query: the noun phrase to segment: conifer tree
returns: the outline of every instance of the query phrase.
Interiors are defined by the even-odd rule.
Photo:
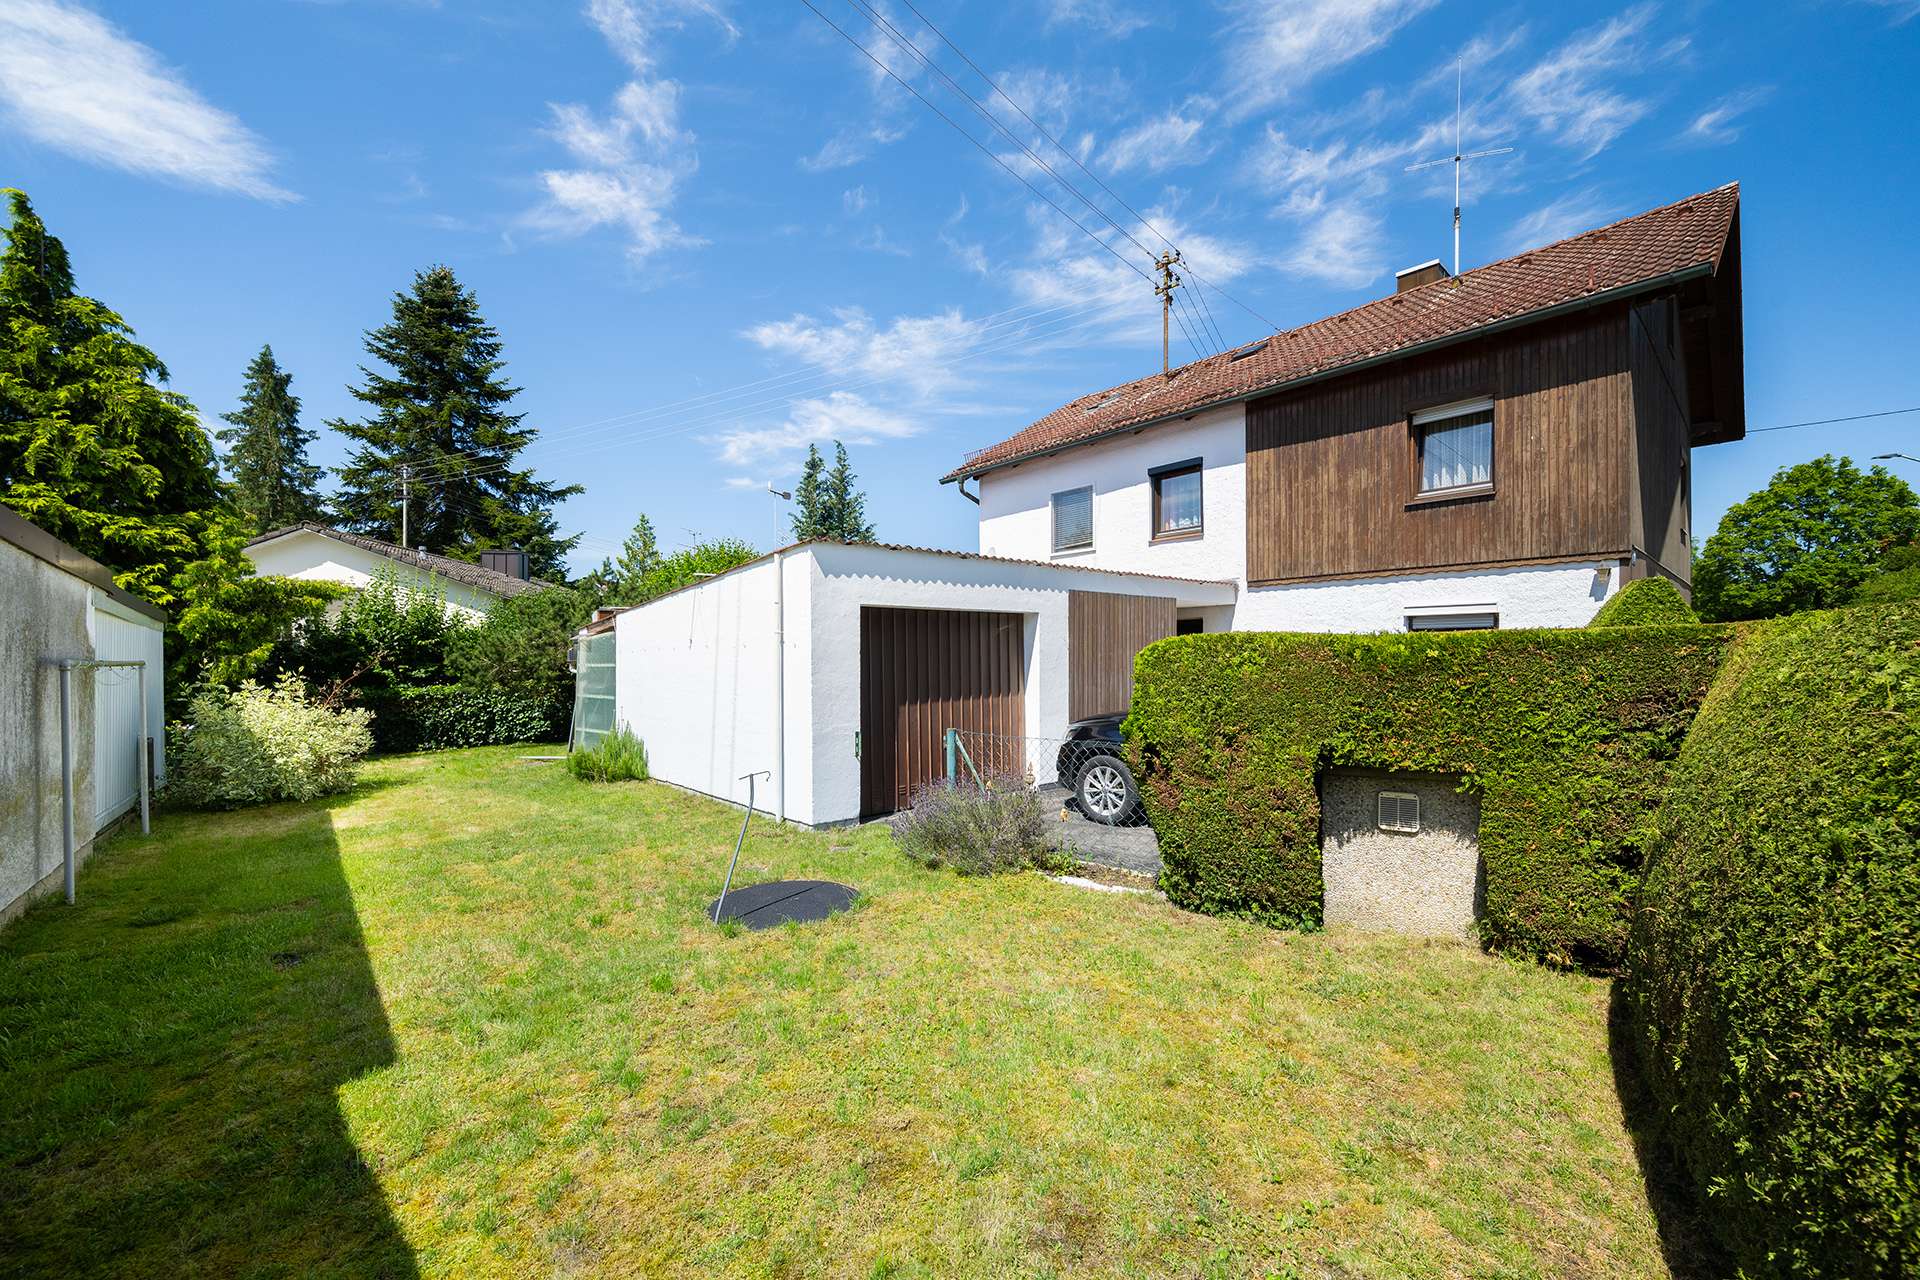
[[[577,588],[588,598],[605,605],[628,605],[637,603],[636,593],[641,582],[660,565],[662,558],[650,519],[643,513],[638,518],[633,530],[624,541],[618,559],[606,558],[577,584]]]
[[[842,443],[835,441],[836,462],[824,482],[823,521],[828,536],[848,543],[870,543],[875,541],[874,528],[866,521],[864,508],[865,496],[856,488],[847,453]]]
[[[794,491],[795,508],[791,521],[794,539],[801,542],[830,537],[826,523],[826,493],[824,481],[824,462],[816,444],[810,444],[800,480]]]
[[[168,375],[157,355],[137,342],[123,318],[97,300],[77,294],[67,250],[46,229],[24,192],[6,189],[10,215],[0,259],[0,502],[112,569],[120,586],[162,605],[172,601],[171,576],[196,553],[200,528],[220,497],[212,447],[188,399],[163,387]]]
[[[316,490],[323,470],[307,461],[306,449],[316,435],[299,425],[300,401],[290,390],[292,376],[278,365],[270,346],[265,344],[247,367],[240,408],[222,416],[231,426],[216,435],[228,448],[223,460],[231,480],[231,501],[250,522],[255,533],[321,518],[323,508]]]
[[[364,385],[349,390],[373,411],[363,421],[338,420],[329,424],[359,444],[339,473],[342,484],[333,504],[344,526],[392,542],[401,537],[402,464],[407,466],[408,542],[438,553],[473,559],[482,548],[516,546],[528,552],[530,570],[538,577],[563,577],[563,558],[578,538],[559,538],[551,505],[583,489],[546,484],[512,463],[537,434],[508,408],[520,389],[504,381],[499,332],[483,318],[474,294],[460,285],[450,268],[438,266],[416,274],[410,290],[394,295],[392,321],[366,334],[365,349],[387,372],[362,366]]]

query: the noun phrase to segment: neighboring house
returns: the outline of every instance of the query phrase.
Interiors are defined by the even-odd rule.
[[[146,754],[154,783],[165,779],[163,634],[167,617],[161,610],[115,586],[109,570],[6,508],[0,506],[0,727],[0,912],[0,922],[12,918],[37,895],[62,887],[67,837],[66,796],[71,792],[73,861],[76,866],[90,854],[96,835],[139,805],[142,756],[140,689],[146,688]],[[62,665],[66,666],[69,777],[63,780]]]
[[[308,522],[264,533],[247,543],[246,550],[258,574],[335,582],[359,590],[384,573],[406,590],[431,590],[445,597],[447,613],[473,621],[502,599],[550,585],[528,577],[526,553],[518,550],[482,551],[479,565]]]
[[[1397,293],[1232,351],[1075,400],[953,469],[946,482],[978,484],[979,550],[988,555],[1234,581],[1242,588],[1231,608],[1182,611],[1183,628],[1373,632],[1434,627],[1581,626],[1623,581],[1659,572],[1691,592],[1690,449],[1744,436],[1738,188],[1733,184],[1452,278],[1437,261],[1400,274]]]

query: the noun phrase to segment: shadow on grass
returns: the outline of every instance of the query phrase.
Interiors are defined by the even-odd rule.
[[[123,836],[83,871],[77,907],[46,903],[0,934],[0,1254],[8,1275],[251,1276],[415,1276],[415,1262],[371,1171],[363,1163],[335,1098],[339,1085],[393,1063],[396,1054],[326,806],[274,806],[207,819],[163,818],[151,840]]]
[[[1710,1232],[1707,1213],[1680,1158],[1662,1135],[1659,1109],[1643,1074],[1638,1046],[1631,1031],[1630,1014],[1618,980],[1611,989],[1608,1012],[1609,1052],[1617,1093],[1650,1204],[1656,1218],[1664,1260],[1674,1280],[1720,1280],[1734,1273],[1732,1266]]]

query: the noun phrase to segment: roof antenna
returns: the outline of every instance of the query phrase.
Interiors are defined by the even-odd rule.
[[[1462,168],[1465,161],[1509,153],[1514,149],[1510,145],[1469,153],[1462,154],[1461,124],[1464,57],[1459,57],[1456,61],[1456,144],[1453,155],[1405,166],[1408,173],[1451,162],[1454,166],[1453,249],[1453,272],[1456,277],[1460,274],[1461,186]]]

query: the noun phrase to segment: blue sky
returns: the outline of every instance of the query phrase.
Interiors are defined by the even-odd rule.
[[[293,373],[311,425],[352,410],[361,339],[418,267],[450,263],[498,327],[538,443],[525,455],[547,478],[588,487],[558,513],[583,569],[611,550],[643,510],[669,545],[726,533],[770,546],[777,512],[761,486],[792,481],[807,440],[846,439],[884,540],[971,548],[974,510],[937,479],[967,450],[994,442],[1065,400],[1158,366],[1159,315],[1149,288],[1120,258],[1146,255],[1068,194],[847,0],[815,0],[823,12],[1107,242],[1084,235],[795,0],[597,0],[536,6],[499,0],[239,0],[188,5],[0,0],[0,185],[22,186],[72,252],[83,288],[122,311],[210,422],[234,404],[243,365],[265,340]],[[913,0],[921,12],[1114,192],[1111,197],[1030,128],[901,0],[875,8],[1148,247],[1159,245],[1115,196],[1180,245],[1202,280],[1211,326],[1230,343],[1326,315],[1391,290],[1394,269],[1450,252],[1450,178],[1404,166],[1451,151],[1454,59],[1465,58],[1467,148],[1512,145],[1513,153],[1469,166],[1464,260],[1467,267],[1735,179],[1742,181],[1749,427],[1920,405],[1920,320],[1912,303],[1920,155],[1911,88],[1920,76],[1920,0],[1533,6],[1362,0],[1177,5],[1136,0]],[[1754,436],[1696,454],[1696,527],[1703,530],[1779,466],[1830,452],[1920,452],[1920,414]],[[323,434],[315,459],[341,461],[338,439]]]

